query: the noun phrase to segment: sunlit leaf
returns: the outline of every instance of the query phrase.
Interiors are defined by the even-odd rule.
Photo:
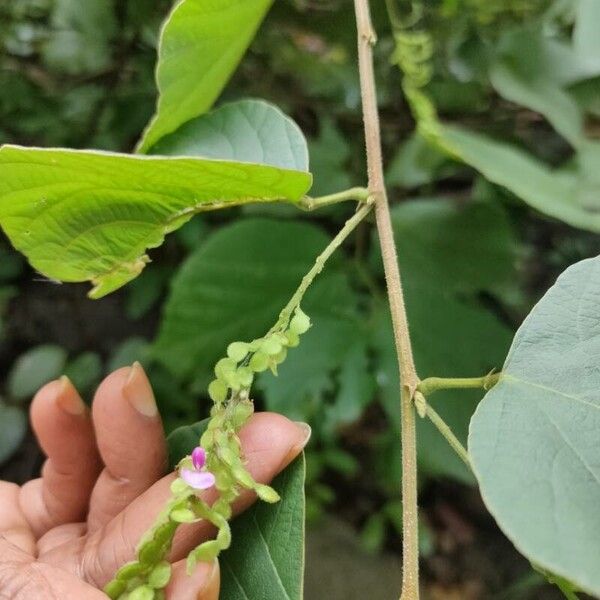
[[[598,440],[600,428],[600,371],[598,367],[600,352],[600,257],[582,261],[566,270],[529,315],[517,333],[506,361],[500,381],[485,397],[472,419],[469,440],[469,449],[485,503],[504,531],[518,549],[534,563],[570,580],[592,594],[600,594],[600,455]]]
[[[183,124],[209,110],[239,62],[271,4],[273,0],[221,0],[217,3],[204,0],[179,0],[163,25],[158,52],[157,81],[159,97],[155,116],[146,130],[138,148],[139,152],[146,152],[163,136],[173,132]]]
[[[197,212],[221,206],[278,200],[296,201],[309,189],[311,177],[308,173],[254,164],[196,158],[138,157],[102,152],[27,148],[5,145],[0,150],[0,224],[16,248],[26,255],[35,268],[49,277],[70,282],[91,281],[95,287],[89,295],[98,298],[118,288],[137,276],[148,262],[146,250],[160,245],[166,234],[180,227]]]

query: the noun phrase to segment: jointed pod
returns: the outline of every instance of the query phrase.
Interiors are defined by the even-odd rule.
[[[289,322],[272,330],[264,337],[248,342],[235,342],[229,345],[226,358],[219,360],[215,367],[216,378],[208,387],[209,394],[214,403],[208,425],[192,455],[184,458],[177,467],[179,476],[171,485],[171,497],[150,530],[143,537],[137,549],[137,559],[119,568],[113,580],[106,585],[104,592],[114,600],[160,600],[166,597],[164,590],[171,578],[171,566],[167,559],[175,533],[180,524],[206,520],[217,528],[216,538],[202,543],[188,554],[187,568],[190,573],[198,562],[213,560],[231,544],[231,531],[228,521],[232,515],[232,504],[243,488],[253,490],[262,501],[273,503],[279,500],[277,492],[269,486],[257,483],[245,467],[238,432],[255,410],[249,394],[255,374],[269,368],[276,374],[278,365],[285,360],[288,349],[299,345],[299,337],[310,328],[310,318],[298,307]],[[197,491],[214,486],[219,494],[218,499],[210,506],[197,495]]]

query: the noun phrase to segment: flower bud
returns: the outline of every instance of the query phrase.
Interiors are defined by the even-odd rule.
[[[280,501],[280,496],[274,489],[269,486],[265,485],[258,485],[255,490],[259,498],[264,501],[270,503],[274,503]]]
[[[296,334],[301,335],[305,333],[311,327],[310,318],[301,310],[299,306],[296,310],[295,314],[290,323],[289,329]]]

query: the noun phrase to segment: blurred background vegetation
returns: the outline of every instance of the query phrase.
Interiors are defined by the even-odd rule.
[[[5,240],[0,244],[0,477],[20,482],[35,476],[42,458],[27,428],[26,407],[37,387],[66,371],[88,400],[103,374],[139,359],[149,372],[168,431],[205,416],[209,404],[205,389],[213,365],[231,341],[262,336],[320,249],[348,216],[351,206],[340,206],[305,215],[290,207],[256,206],[198,216],[151,254],[153,263],[128,287],[100,301],[87,300],[85,285],[56,285],[33,272]],[[478,376],[501,367],[514,330],[563,268],[600,250],[598,235],[571,227],[532,210],[509,184],[498,186],[414,133],[416,127],[402,92],[402,74],[393,59],[397,48],[384,2],[372,2],[379,42],[376,53],[387,178],[420,376]],[[315,433],[307,454],[309,519],[321,527],[310,538],[307,598],[322,597],[310,583],[331,577],[331,598],[395,598],[400,544],[398,397],[395,359],[378,250],[372,227],[366,222],[322,275],[303,305],[315,324],[280,370],[280,376],[261,375],[256,392],[257,405],[310,423]],[[427,0],[419,22],[434,43],[426,89],[442,120],[508,143],[575,182],[587,210],[600,209],[600,155],[593,147],[600,133],[600,14],[589,0]],[[155,106],[154,67],[158,28],[172,3],[162,0],[13,0],[0,4],[0,143],[131,151]],[[309,141],[315,196],[366,183],[355,48],[356,34],[351,0],[278,0],[220,102],[246,97],[263,98],[278,105],[298,122]],[[428,423],[419,423],[423,575],[430,598],[555,598],[499,532],[481,502],[472,477]],[[480,394],[463,392],[436,395],[435,406],[463,440]],[[524,176],[515,164],[492,159],[506,181]],[[552,184],[535,190],[552,201]],[[573,143],[581,135],[589,145]]]

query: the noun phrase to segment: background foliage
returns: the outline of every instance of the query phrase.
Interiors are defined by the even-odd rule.
[[[446,0],[426,3],[420,24],[434,40],[425,90],[445,124],[437,147],[417,132],[402,92],[402,74],[390,58],[398,48],[382,4],[373,8],[380,41],[376,49],[383,131],[395,231],[403,266],[417,365],[422,375],[477,376],[501,366],[514,330],[532,305],[567,265],[598,253],[599,166],[600,48],[592,23],[600,22],[595,0],[462,2]],[[202,417],[209,402],[203,394],[215,359],[223,355],[229,341],[262,335],[316,255],[348,215],[349,207],[335,207],[298,220],[298,211],[288,206],[257,205],[194,218],[151,254],[153,264],[119,294],[90,304],[82,287],[57,287],[37,276],[5,242],[0,248],[0,304],[3,314],[0,362],[5,381],[0,409],[0,462],[13,457],[17,477],[28,477],[26,422],[22,410],[38,385],[66,371],[82,392],[89,392],[105,372],[138,359],[148,368],[169,430]],[[304,306],[315,325],[281,368],[279,378],[264,374],[259,380],[259,405],[311,423],[315,433],[308,454],[308,514],[315,519],[334,509],[353,525],[370,551],[396,548],[399,476],[397,421],[396,367],[377,246],[366,223],[311,289]],[[15,0],[0,7],[0,143],[131,151],[155,108],[154,66],[158,27],[171,3],[158,0]],[[365,183],[352,3],[347,0],[277,1],[219,103],[242,97],[270,99],[296,120],[308,137],[314,196]],[[440,509],[454,493],[470,499],[472,477],[428,423],[420,422],[422,494],[426,508],[422,546],[432,584],[457,585],[466,598],[464,582],[436,567],[445,554],[443,533],[457,536],[455,522]],[[480,394],[457,392],[435,395],[434,404],[463,441]],[[510,567],[502,582],[481,571],[482,586],[490,593],[526,572],[526,567]],[[175,148],[186,141],[175,136],[161,142]],[[480,526],[472,510],[461,517]]]

